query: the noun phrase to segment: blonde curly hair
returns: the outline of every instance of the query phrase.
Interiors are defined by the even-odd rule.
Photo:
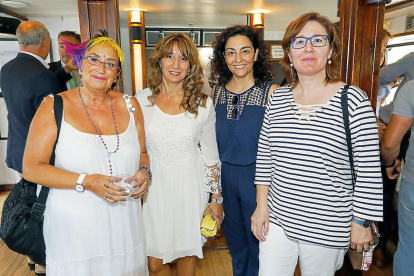
[[[184,95],[180,105],[182,107],[187,111],[192,114],[198,115],[198,107],[200,106],[205,108],[208,95],[203,92],[202,88],[204,83],[203,78],[203,70],[199,60],[198,53],[196,46],[189,37],[182,33],[171,33],[163,38],[155,47],[155,51],[151,55],[149,59],[149,66],[147,74],[147,83],[152,93],[148,98],[151,107],[155,105],[155,98],[160,94],[162,83],[162,70],[160,65],[161,59],[166,57],[171,54],[175,45],[186,59],[189,61],[189,72],[183,81],[183,87]]]

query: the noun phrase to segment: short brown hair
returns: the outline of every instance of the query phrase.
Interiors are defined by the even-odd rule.
[[[383,29],[382,39],[383,39],[387,36],[390,38],[392,38],[392,34],[388,31],[389,30]]]
[[[160,64],[162,58],[164,58],[171,54],[175,45],[186,59],[188,60],[190,65],[189,72],[183,81],[184,96],[180,105],[182,107],[187,111],[197,116],[199,106],[206,107],[206,103],[208,96],[203,92],[202,88],[204,84],[203,77],[203,70],[199,59],[197,47],[189,37],[182,33],[171,33],[163,38],[155,47],[155,51],[151,55],[149,59],[149,66],[147,76],[147,83],[152,93],[148,98],[152,107],[155,103],[155,98],[160,94],[162,83],[162,72]]]
[[[334,83],[340,81],[340,56],[342,47],[342,43],[339,38],[337,28],[330,21],[327,17],[323,16],[316,12],[306,13],[290,23],[286,29],[285,34],[282,40],[282,45],[284,52],[284,58],[281,60],[282,70],[287,80],[287,82],[293,84],[293,88],[298,84],[298,76],[295,68],[290,66],[290,60],[288,55],[290,50],[291,40],[293,38],[298,34],[309,21],[314,21],[320,23],[325,29],[329,38],[329,42],[332,50],[331,60],[331,64],[326,66],[326,77],[325,84],[330,83]]]

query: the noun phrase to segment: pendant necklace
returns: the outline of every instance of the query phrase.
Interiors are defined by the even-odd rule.
[[[108,155],[108,160],[110,172],[111,177],[113,175],[112,166],[110,156],[115,153],[119,150],[119,134],[117,128],[114,111],[113,103],[112,98],[110,95],[109,90],[108,90],[107,94],[110,102],[112,115],[117,141],[117,146],[115,150],[111,152],[109,151],[107,146],[101,135],[98,131],[90,115],[85,103],[83,99],[80,91],[80,87],[78,87],[78,93],[86,113],[96,133],[99,137]]]

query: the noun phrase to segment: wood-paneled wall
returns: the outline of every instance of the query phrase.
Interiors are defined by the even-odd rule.
[[[340,35],[343,43],[341,75],[344,82],[359,86],[368,96],[375,111],[378,89],[379,73],[381,45],[385,6],[385,2],[381,2],[368,5],[366,0],[342,0],[340,10]]]

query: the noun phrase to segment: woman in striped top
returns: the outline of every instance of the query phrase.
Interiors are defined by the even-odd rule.
[[[356,176],[355,193],[353,190],[346,138],[341,106],[341,94],[345,85],[339,79],[339,59],[341,45],[334,27],[328,19],[314,12],[302,15],[287,27],[282,43],[285,54],[281,64],[290,85],[279,88],[272,95],[267,106],[259,140],[255,182],[257,186],[257,208],[252,217],[252,231],[260,241],[260,275],[292,275],[299,257],[302,275],[332,275],[343,265],[343,257],[351,242],[351,248],[356,247],[358,251],[368,250],[372,239],[370,229],[362,226],[365,220],[382,221],[382,181],[380,167],[378,134],[374,113],[366,94],[357,87],[351,85],[348,90],[348,105],[353,154]]]

